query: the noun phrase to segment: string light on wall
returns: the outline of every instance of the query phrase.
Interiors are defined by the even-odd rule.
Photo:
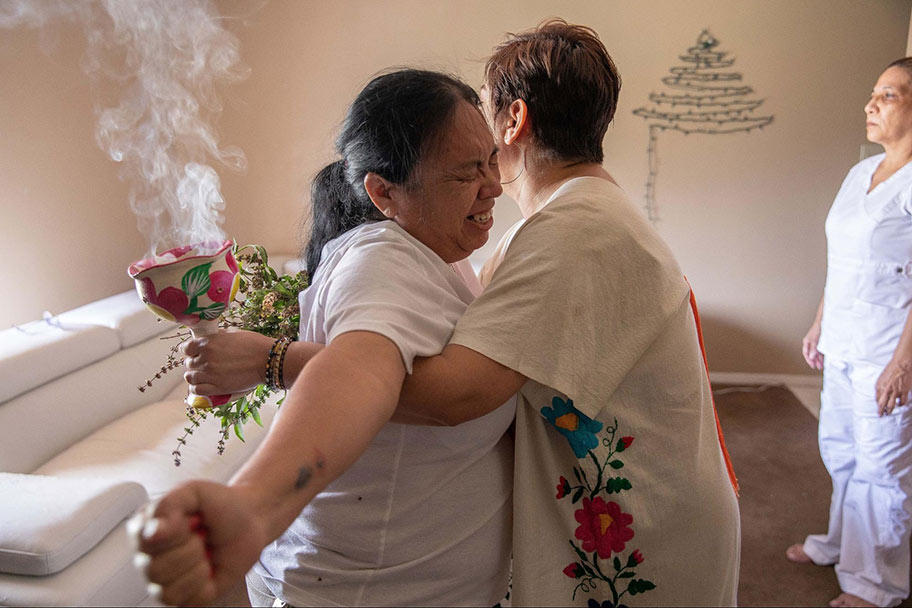
[[[660,131],[671,130],[689,134],[721,134],[750,131],[763,128],[773,122],[773,116],[755,116],[751,114],[765,101],[761,99],[742,99],[754,92],[750,86],[731,86],[742,79],[741,73],[725,70],[734,64],[734,58],[726,58],[727,52],[715,50],[719,43],[707,30],[702,30],[695,45],[687,49],[686,54],[678,56],[686,65],[669,68],[670,75],[660,80],[675,92],[668,93],[650,93],[649,98],[650,105],[634,109],[634,114],[647,120],[649,128],[649,141],[647,149],[649,170],[646,186],[646,212],[649,220],[655,224],[659,218],[655,190],[658,166],[657,151],[657,136]]]

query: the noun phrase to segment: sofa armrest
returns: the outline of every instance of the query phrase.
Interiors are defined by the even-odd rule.
[[[127,517],[148,500],[147,491],[139,483],[79,478],[61,478],[39,475],[0,473],[0,519],[0,572],[29,575],[48,575],[62,570],[81,557]]]

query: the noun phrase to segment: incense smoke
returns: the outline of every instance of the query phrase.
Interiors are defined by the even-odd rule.
[[[217,163],[240,171],[247,167],[243,152],[237,147],[220,147],[212,123],[222,110],[216,89],[218,85],[245,78],[247,70],[240,65],[239,44],[235,36],[222,28],[217,12],[208,0],[5,0],[0,5],[0,28],[21,27],[39,28],[58,20],[77,21],[84,29],[88,46],[81,66],[94,82],[115,83],[119,98],[112,104],[97,100],[96,142],[113,160],[121,164],[120,176],[129,184],[131,207],[138,217],[138,227],[149,239],[151,255],[174,246],[225,239],[220,227],[224,206],[218,175],[209,163]]]

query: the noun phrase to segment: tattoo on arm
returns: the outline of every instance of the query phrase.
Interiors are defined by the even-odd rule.
[[[308,466],[303,466],[299,471],[298,477],[295,483],[295,489],[300,489],[306,486],[312,477],[312,469]]]
[[[304,488],[311,480],[314,474],[314,469],[319,470],[324,467],[324,460],[322,455],[318,455],[314,467],[307,465],[300,468],[297,479],[294,486],[296,490]]]

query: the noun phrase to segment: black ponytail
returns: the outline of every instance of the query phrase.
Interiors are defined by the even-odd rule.
[[[365,193],[360,198],[346,179],[344,161],[337,161],[325,167],[315,177],[311,186],[312,220],[309,240],[305,250],[305,261],[311,280],[320,260],[323,246],[329,241],[349,230],[367,222],[385,219]]]
[[[343,233],[364,223],[385,219],[369,198],[363,184],[366,174],[372,172],[395,184],[407,184],[412,177],[422,154],[436,135],[447,125],[460,100],[478,106],[480,102],[476,92],[458,79],[434,71],[402,69],[376,77],[367,84],[352,103],[342,124],[336,143],[336,149],[342,159],[327,166],[314,177],[311,189],[312,221],[309,240],[304,255],[311,280],[316,271],[325,244]]]

